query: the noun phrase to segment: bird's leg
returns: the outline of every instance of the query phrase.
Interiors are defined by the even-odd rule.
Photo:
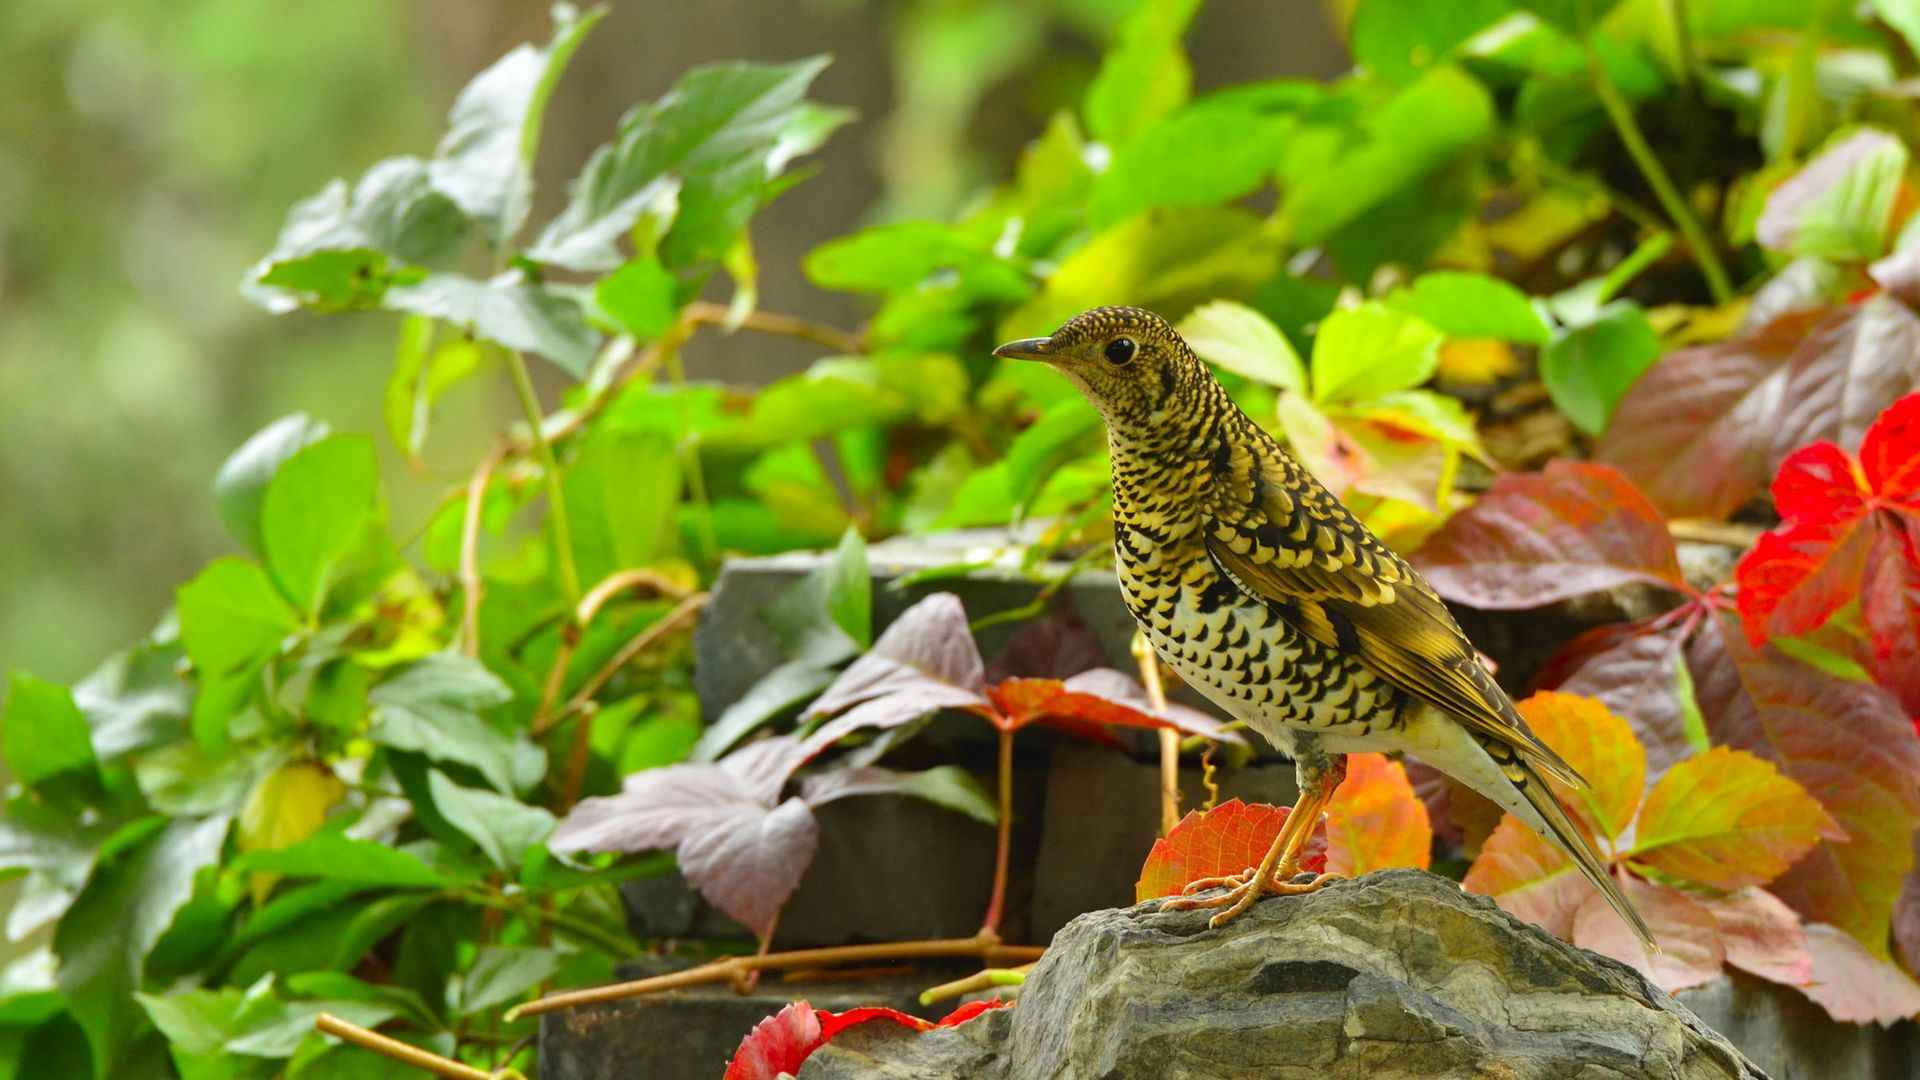
[[[1293,883],[1300,855],[1317,827],[1328,802],[1344,776],[1344,757],[1332,763],[1302,759],[1298,768],[1303,780],[1302,793],[1259,866],[1237,875],[1200,879],[1186,886],[1185,895],[1162,902],[1162,912],[1219,907],[1225,908],[1210,920],[1209,927],[1217,928],[1232,920],[1266,894],[1293,895],[1316,891],[1338,877],[1324,872],[1306,883]],[[1224,886],[1229,890],[1217,896],[1200,898],[1191,893]]]

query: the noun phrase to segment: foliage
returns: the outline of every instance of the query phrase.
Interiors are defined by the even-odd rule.
[[[758,1024],[743,1040],[725,1072],[725,1080],[774,1080],[781,1075],[796,1073],[808,1056],[849,1027],[880,1019],[919,1031],[959,1026],[989,1010],[1007,1005],[997,998],[960,1006],[936,1023],[883,1007],[860,1007],[837,1014],[814,1008],[804,1001],[796,1002]]]
[[[523,413],[421,523],[395,521],[374,441],[293,415],[236,450],[215,481],[215,514],[235,546],[180,588],[161,626],[73,687],[13,675],[0,742],[13,775],[0,866],[24,880],[9,935],[52,927],[51,944],[0,977],[0,1029],[85,1075],[299,1076],[352,1068],[354,1050],[302,1032],[322,1008],[485,1068],[527,1067],[524,1023],[499,1014],[546,984],[599,982],[631,950],[613,885],[672,866],[763,939],[810,860],[823,801],[873,791],[907,792],[1000,826],[1002,858],[983,941],[1001,915],[1014,733],[1037,722],[1099,740],[1121,725],[1238,739],[1205,713],[1167,707],[1043,617],[990,673],[957,600],[929,597],[875,637],[866,537],[1026,522],[1034,541],[1004,560],[1034,577],[1038,599],[980,622],[1037,616],[1071,571],[1105,557],[1109,474],[1094,412],[1041,366],[989,360],[990,348],[1098,304],[1143,303],[1176,321],[1240,403],[1392,542],[1457,603],[1518,610],[1630,586],[1658,612],[1575,639],[1541,673],[1536,726],[1598,785],[1585,815],[1676,947],[1655,976],[1677,984],[1733,964],[1799,985],[1847,1020],[1911,1012],[1910,979],[1886,961],[1920,949],[1912,838],[1920,819],[1920,737],[1889,689],[1911,694],[1914,540],[1908,479],[1919,301],[1903,17],[1732,4],[1360,3],[1350,29],[1357,71],[1327,84],[1272,80],[1197,95],[1180,41],[1194,0],[1141,0],[1077,98],[1045,125],[1008,177],[949,220],[884,220],[814,249],[800,269],[818,287],[867,297],[874,315],[857,333],[760,308],[753,224],[849,114],[808,97],[825,59],[704,66],[625,114],[547,222],[530,220],[542,121],[562,74],[600,15],[561,8],[547,41],[518,47],[468,84],[431,156],[391,156],[297,204],[242,288],[269,311],[398,313],[400,338],[379,412],[399,455],[419,459],[451,387],[504,372]],[[726,556],[828,546],[835,557],[764,612],[784,663],[707,725],[691,692],[684,634]],[[1356,872],[1431,858],[1425,830],[1451,835],[1472,804],[1420,808],[1400,764],[1360,758],[1330,812],[1330,864]],[[783,334],[822,351],[812,366],[751,391],[697,378],[681,348],[711,331]],[[996,805],[954,764],[901,772],[882,762],[941,710],[986,720],[1000,754]],[[1732,582],[1690,581],[1671,535],[1686,516],[1763,523],[1787,518]],[[1510,824],[1466,840],[1502,899],[1555,895],[1552,852]],[[1535,914],[1576,939],[1627,956],[1610,913],[1560,897]],[[1857,617],[1833,599],[1854,574],[1869,594]],[[1253,812],[1222,807],[1182,828],[1216,830]],[[549,413],[525,354],[564,395]],[[1715,829],[1690,841],[1672,823],[1692,814]],[[576,856],[671,848],[673,859]]]

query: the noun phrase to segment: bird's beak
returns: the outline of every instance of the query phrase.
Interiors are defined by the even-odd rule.
[[[992,354],[996,357],[1036,360],[1047,360],[1051,358],[1053,349],[1051,338],[1029,338],[1012,341],[997,347]]]

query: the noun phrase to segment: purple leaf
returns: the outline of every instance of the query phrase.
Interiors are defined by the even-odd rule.
[[[1069,600],[1062,596],[1043,614],[1022,624],[987,668],[985,682],[994,683],[1017,677],[1065,678],[1106,664],[1106,655],[1098,640]]]
[[[847,668],[808,709],[809,716],[833,715],[857,704],[890,694],[938,687],[950,697],[956,692],[969,693],[975,703],[985,704],[983,663],[959,598],[949,593],[937,593],[919,602],[895,619],[870,650]]]
[[[677,849],[680,872],[715,906],[757,934],[766,935],[777,913],[797,887],[811,863],[818,846],[818,823],[810,807],[800,798],[794,796],[770,811],[758,806],[737,811],[725,825],[689,835]]]

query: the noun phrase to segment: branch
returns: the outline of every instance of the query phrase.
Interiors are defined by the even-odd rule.
[[[932,987],[922,992],[918,999],[922,1006],[932,1005],[938,1001],[968,993],[1000,987],[1022,985],[1035,964],[1027,964],[1012,968],[988,968],[969,976]]]
[[[1002,945],[995,936],[978,935],[972,938],[945,939],[820,948],[722,959],[679,972],[628,982],[555,994],[515,1007],[506,1014],[506,1021],[582,1006],[616,1001],[660,991],[734,980],[752,972],[881,960],[903,960],[941,958],[978,958],[993,966],[1037,961],[1045,949],[1038,947]]]
[[[756,310],[749,313],[738,323],[740,327],[771,335],[786,336],[808,341],[840,353],[859,353],[865,351],[861,337],[830,325],[788,315]],[[733,322],[726,306],[703,301],[694,301],[685,308],[686,317],[695,325],[732,326]]]
[[[541,465],[549,504],[548,508],[556,561],[564,594],[571,605],[577,605],[581,598],[581,588],[571,543],[570,522],[567,515],[561,476],[553,450],[544,430],[545,415],[533,386],[524,358],[517,350],[506,350],[509,372],[528,424],[533,448]]]
[[[529,732],[535,737],[540,737],[570,715],[584,708],[607,682],[637,656],[663,636],[703,608],[710,598],[708,593],[694,593],[683,598],[677,606],[660,619],[650,624],[626,644],[584,683],[564,707],[557,712],[536,717]]]
[[[461,538],[459,576],[465,600],[460,636],[462,652],[469,657],[477,657],[479,649],[478,615],[484,587],[478,564],[477,546],[484,502],[492,473],[506,456],[507,449],[503,444],[490,451],[475,470],[467,486]]]
[[[1716,303],[1725,304],[1733,298],[1734,290],[1706,231],[1655,154],[1638,125],[1631,107],[1612,80],[1590,37],[1585,43],[1590,74],[1600,101],[1622,142],[1691,250]]]
[[[317,1030],[352,1044],[450,1080],[524,1080],[523,1075],[516,1070],[509,1069],[491,1073],[439,1055],[349,1022],[328,1013],[320,1013],[313,1024]]]

